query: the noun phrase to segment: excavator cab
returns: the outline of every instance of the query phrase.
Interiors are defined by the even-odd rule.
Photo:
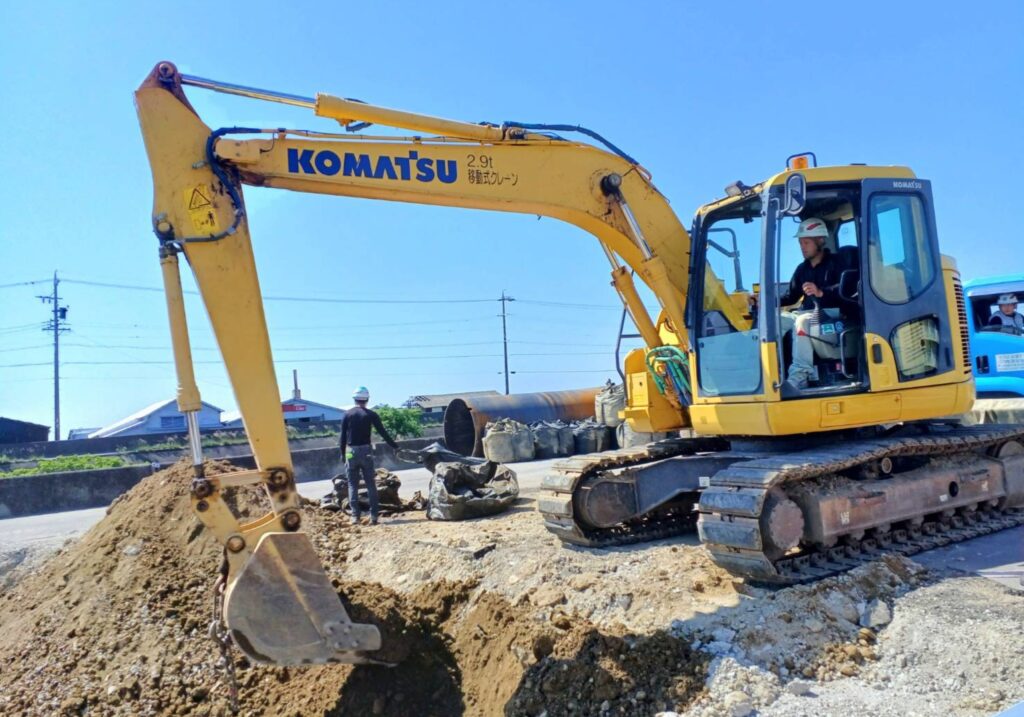
[[[687,315],[694,329],[694,427],[730,435],[771,435],[809,432],[878,422],[870,413],[878,407],[886,420],[907,419],[901,400],[878,400],[871,395],[934,384],[943,379],[963,383],[966,358],[958,307],[962,307],[962,293],[952,263],[939,254],[930,185],[902,168],[857,166],[792,169],[751,188],[738,182],[727,189],[728,197],[700,209],[694,223],[693,277],[690,289]],[[823,248],[834,267],[827,297],[794,306],[804,295],[790,292],[790,278],[804,259],[795,235],[801,220],[820,218],[828,229]],[[787,195],[786,180],[798,174],[804,178],[806,188],[796,211]],[[938,397],[952,414],[966,408],[966,396],[953,389]],[[787,383],[794,361],[802,360],[811,366],[809,381]],[[735,406],[779,402],[777,409],[732,414]],[[835,397],[852,397],[847,401],[824,402]],[[812,399],[821,405],[808,411]],[[794,322],[802,312],[811,316]]]

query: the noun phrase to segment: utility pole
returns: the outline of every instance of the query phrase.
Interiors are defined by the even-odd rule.
[[[68,307],[60,305],[60,298],[58,294],[59,279],[55,270],[53,278],[53,287],[51,295],[37,296],[42,302],[52,304],[52,319],[43,327],[43,331],[52,331],[53,336],[54,358],[54,440],[59,441],[61,436],[60,425],[60,401],[59,378],[59,338],[60,334],[67,331],[66,318]]]
[[[507,296],[503,290],[500,300],[502,304],[502,311],[501,315],[503,334],[504,362],[505,395],[509,395],[510,391],[509,382],[508,349],[507,324],[506,321],[506,303],[516,300],[513,297]]]

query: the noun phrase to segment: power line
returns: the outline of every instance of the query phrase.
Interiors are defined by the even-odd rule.
[[[412,361],[475,358],[497,358],[502,354],[470,354],[468,355],[411,356],[336,357],[309,358],[299,359],[289,359],[274,363],[320,363],[364,361]],[[139,360],[125,361],[113,360],[109,361],[65,361],[60,364],[64,366],[85,365],[173,365],[173,361],[167,360]],[[49,363],[0,364],[0,368],[15,368],[45,365]],[[215,360],[194,361],[195,365],[223,365],[223,361]]]
[[[33,285],[50,282],[50,279],[43,279],[39,280],[34,280],[30,281],[18,282],[6,284],[0,284],[0,289],[10,288],[15,287]]]
[[[30,350],[49,347],[49,343],[45,345],[38,345],[22,347],[17,347],[0,349],[0,352],[10,352]],[[66,346],[69,344],[65,344]]]
[[[502,357],[504,354],[461,354],[458,355],[408,356],[330,357],[287,359],[276,360],[274,364],[321,363],[372,361],[419,361],[459,359],[493,358]],[[172,360],[146,360],[129,361],[113,360],[108,361],[88,360],[62,361],[60,366],[150,365],[159,366],[174,365]],[[510,357],[533,357],[568,356],[565,352],[537,353],[509,353]],[[0,368],[18,368],[48,366],[50,362],[34,362],[30,363],[2,364]],[[223,362],[219,360],[194,361],[194,365],[209,365],[224,366]],[[608,352],[575,352],[571,356],[605,356]]]
[[[265,301],[276,301],[314,303],[353,304],[455,304],[478,303],[493,303],[496,299],[358,299],[330,297],[264,295],[261,297]],[[107,282],[100,282],[88,280],[64,279],[66,283],[89,286],[162,293],[163,288]],[[182,293],[189,295],[199,295],[199,292],[189,290]]]
[[[30,323],[5,327],[0,327],[0,332],[6,333],[7,332],[16,332],[25,330],[38,328],[42,322],[34,322]]]
[[[353,351],[398,349],[413,350],[424,348],[432,348],[470,346],[491,346],[503,343],[496,339],[491,341],[441,343],[429,344],[413,343],[401,345],[341,346],[273,346],[273,352],[316,351]],[[110,350],[124,350],[163,351],[170,352],[174,348],[168,345],[102,344],[94,342],[86,344],[64,342],[62,346],[78,348]],[[509,341],[508,344],[550,346],[581,347],[608,347],[607,343],[522,341]],[[0,352],[17,351],[44,348],[48,345],[34,346],[0,349]],[[219,351],[217,347],[199,346],[192,346],[191,351]],[[76,337],[87,338],[78,332],[73,332]],[[512,354],[511,355],[529,355],[529,354]]]
[[[517,371],[517,373],[530,374],[555,374],[578,373],[594,374],[599,373],[607,374],[615,369],[580,370],[576,369],[568,369],[566,370],[535,370]]]
[[[529,305],[534,305],[554,307],[580,308],[584,309],[621,310],[621,306],[589,304],[581,303],[563,302],[540,300],[534,300],[522,299],[521,303]]]
[[[465,342],[429,344],[384,345],[376,346],[330,346],[308,347],[273,347],[274,353],[285,351],[320,351],[335,350],[348,351],[398,349],[413,349],[447,347],[497,345],[501,341],[494,340],[483,342]],[[83,344],[65,343],[64,346],[84,348],[149,350],[156,350],[169,352],[174,349],[170,346],[146,346],[130,344],[95,344],[89,345]],[[192,346],[191,351],[219,351],[216,347],[201,347]]]
[[[298,296],[278,295],[262,295],[264,301],[304,302],[311,303],[404,305],[433,304],[455,304],[488,303],[504,300],[483,298],[445,299],[358,299],[337,297]],[[160,293],[164,291],[162,287],[157,287],[79,279],[70,279],[64,278],[64,282],[79,285]],[[522,304],[554,307],[607,310],[620,310],[622,306],[543,300],[520,299]],[[196,296],[199,292],[188,290],[184,294]]]

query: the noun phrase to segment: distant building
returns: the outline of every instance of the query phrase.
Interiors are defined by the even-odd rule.
[[[420,395],[410,397],[401,405],[406,408],[417,408],[421,410],[421,421],[425,423],[441,422],[446,408],[453,399],[467,397],[500,395],[498,391],[490,390],[488,391],[475,391],[446,394]]]
[[[0,444],[34,442],[48,440],[50,430],[49,426],[13,419],[0,417]]]
[[[177,410],[177,403],[175,398],[155,403],[125,418],[90,433],[87,438],[95,438],[155,434],[173,432],[183,432],[187,430],[185,415]],[[222,409],[202,401],[202,407],[198,414],[200,430],[213,430],[222,427],[221,420]]]
[[[329,421],[341,421],[347,408],[341,408],[308,400],[301,397],[301,392],[298,385],[297,371],[293,369],[293,397],[282,402],[281,406],[285,422],[289,425]],[[239,411],[234,411],[224,415],[223,422],[224,428],[243,428],[243,423]]]
[[[93,427],[91,428],[78,428],[70,429],[68,436],[68,440],[86,439],[93,433],[101,429],[98,427]]]
[[[285,422],[289,425],[328,421],[340,421],[348,408],[332,406],[300,398],[292,398],[282,402],[281,406]],[[223,420],[223,428],[242,428],[243,424],[240,413],[236,411],[224,413]]]

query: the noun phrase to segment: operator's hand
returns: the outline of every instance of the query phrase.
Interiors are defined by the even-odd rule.
[[[802,290],[804,291],[805,295],[820,298],[823,296],[823,291],[818,288],[813,282],[805,282],[802,286]]]

